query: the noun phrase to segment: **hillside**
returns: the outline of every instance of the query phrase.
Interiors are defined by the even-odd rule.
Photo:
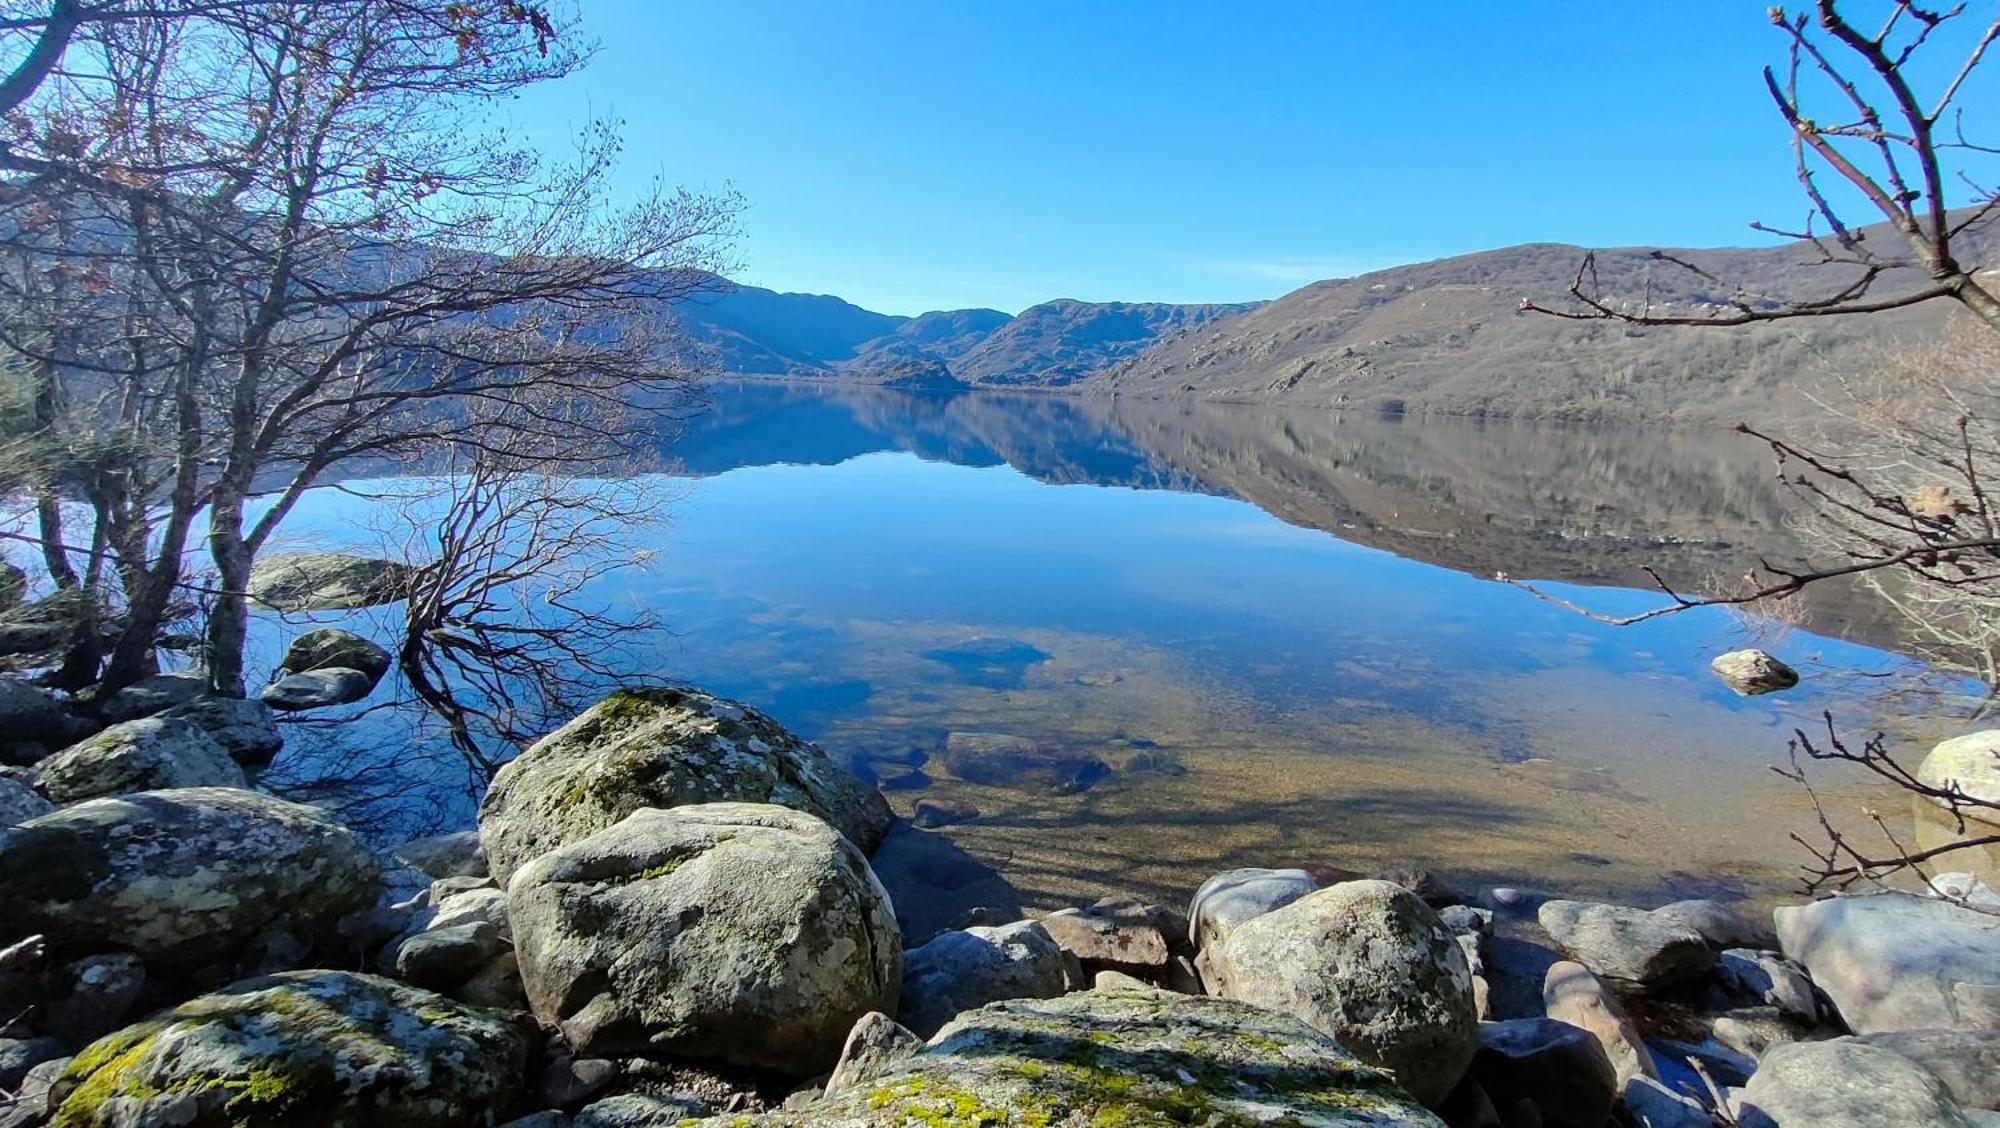
[[[1110,363],[1130,357],[1159,342],[1221,318],[1256,308],[1252,305],[1180,305],[1165,303],[1089,303],[1065,299],[1043,303],[1020,313],[951,363],[953,374],[968,384],[1003,386],[1062,386],[1084,379]]]
[[[1803,319],[1738,328],[1640,327],[1598,321],[1577,322],[1519,310],[1523,297],[1551,306],[1563,303],[1585,249],[1557,244],[1531,244],[1315,283],[1251,311],[1167,340],[1090,378],[1089,389],[1123,395],[1283,401],[1311,405],[1391,408],[1459,414],[1582,419],[1712,420],[1801,410],[1815,387],[1863,363],[1874,349],[1940,333],[1951,311],[1943,302],[1874,316]],[[1771,248],[1675,251],[1717,275],[1773,300],[1813,297],[1838,289],[1848,275],[1819,264],[1813,247],[1794,244]],[[1652,296],[1655,303],[1683,311],[1715,307],[1718,300],[1697,275],[1655,260],[1647,248],[1598,251],[1597,274],[1605,294]],[[1973,261],[1992,263],[1997,224],[1988,223],[1968,251]]]

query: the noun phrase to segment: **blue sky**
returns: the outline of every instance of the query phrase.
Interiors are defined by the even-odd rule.
[[[552,139],[595,112],[624,118],[633,188],[655,174],[696,189],[732,186],[746,198],[738,280],[785,290],[833,293],[887,313],[988,305],[1012,312],[1046,299],[1232,301],[1273,297],[1311,280],[1520,242],[1704,245],[1756,242],[1749,220],[1795,223],[1802,215],[1783,126],[1765,100],[1758,68],[1782,55],[1761,0],[1297,3],[915,3],[892,0],[584,0],[585,29],[601,52],[584,72],[515,103],[518,123]]]

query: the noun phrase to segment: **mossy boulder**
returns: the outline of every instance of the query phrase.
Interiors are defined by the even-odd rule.
[[[1194,1125],[1222,1128],[1286,1125],[1302,1128],[1440,1128],[1441,1123],[1398,1086],[1387,1072],[1362,1063],[1329,1038],[1289,1016],[1228,1000],[1137,988],[1085,992],[1047,1000],[1010,1000],[959,1016],[913,1055],[886,1055],[878,1068],[842,1076],[843,1085],[800,1109],[745,1118],[716,1117],[698,1124],[838,1128],[919,1125],[953,1128],[1018,1125],[1045,1128]]]
[[[539,857],[515,873],[506,894],[521,975],[536,1016],[560,1027],[577,1054],[610,1057],[649,1052],[696,1057],[808,1076],[832,1067],[848,1029],[867,1011],[895,1012],[901,972],[900,936],[888,897],[853,844],[813,816],[770,804],[710,804],[636,812],[613,827]]]
[[[1330,1036],[1365,1061],[1390,1069],[1405,1088],[1430,1107],[1437,1107],[1462,1078],[1478,1047],[1478,1022],[1470,968],[1453,934],[1418,896],[1388,881],[1368,880],[1336,884],[1237,925],[1222,943],[1206,950],[1211,989],[1217,994],[1291,1014]]]
[[[51,1089],[52,1128],[103,1128],[151,1125],[247,1128],[316,1125],[332,1128],[436,1128],[503,1121],[518,1101],[530,1046],[529,1031],[507,1014],[460,1005],[436,994],[368,975],[318,969],[247,980],[198,998],[96,1041],[76,1057]]]
[[[210,733],[189,719],[160,716],[118,723],[36,764],[37,782],[44,793],[56,803],[71,803],[93,798],[178,788],[248,786],[242,768]]]
[[[718,802],[769,803],[806,812],[832,825],[865,853],[874,850],[894,819],[881,794],[857,781],[817,746],[801,740],[756,710],[701,692],[673,689],[616,692],[521,754],[498,773],[480,809],[481,843],[495,877],[504,882],[529,859],[612,826],[636,810]]]
[[[335,923],[342,915],[375,903],[380,888],[379,863],[355,835],[313,808],[234,788],[190,788],[90,800],[30,820],[0,836],[0,945],[39,932],[60,955],[98,951],[114,944],[139,954],[152,973],[176,980],[228,981],[254,948],[281,939],[290,947],[333,941]]]

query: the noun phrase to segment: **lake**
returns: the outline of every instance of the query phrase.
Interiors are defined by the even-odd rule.
[[[1207,875],[1233,866],[1315,864],[1359,871],[1424,867],[1465,888],[1500,882],[1641,902],[1708,894],[1764,900],[1794,890],[1811,811],[1796,787],[1774,775],[1792,730],[1833,709],[1843,725],[1869,726],[1910,705],[1883,697],[1912,667],[1882,648],[1892,629],[1852,592],[1820,601],[1803,627],[1707,609],[1623,629],[1594,621],[1492,579],[1500,571],[1607,612],[1651,606],[1646,567],[1683,586],[1739,574],[1757,554],[1789,554],[1783,499],[1756,445],[1728,433],[1624,432],[1167,402],[722,384],[669,445],[675,499],[647,564],[618,574],[610,598],[655,612],[668,629],[632,643],[636,672],[683,681],[758,707],[881,781],[899,814],[926,797],[969,804],[978,815],[905,844],[896,865],[943,920],[958,907],[1009,898],[1041,907],[1120,892],[1180,901]],[[960,780],[941,756],[953,733],[1013,736],[1068,764],[1102,764],[1059,784]],[[1711,656],[1754,641],[1793,663],[1806,680],[1789,694],[1739,699],[1707,671]],[[366,544],[365,499],[327,489],[300,507],[293,544]],[[1827,768],[1815,777],[1842,811],[1872,797],[1857,780]],[[469,821],[469,802],[449,794],[415,801],[442,820]],[[1928,742],[1954,726],[1895,718],[1898,733]],[[296,623],[258,628],[266,660]],[[307,740],[293,758],[332,754]]]

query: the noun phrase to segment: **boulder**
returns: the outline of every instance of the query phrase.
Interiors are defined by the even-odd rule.
[[[0,744],[11,745],[17,743],[56,744],[67,743],[72,719],[63,703],[44,691],[14,678],[0,677]]]
[[[799,1109],[697,1122],[710,1128],[855,1128],[900,1125],[1221,1125],[1280,1124],[1311,1128],[1441,1128],[1441,1123],[1398,1087],[1388,1074],[1364,1064],[1327,1036],[1286,1015],[1223,999],[1187,996],[1152,989],[1078,993],[1055,999],[1002,1001],[960,1016],[913,1054],[891,1053],[876,1068],[844,1072],[842,1086]]]
[[[946,767],[962,781],[1023,791],[1068,794],[1084,791],[1110,774],[1110,768],[1101,759],[1009,734],[984,732],[953,732],[948,735],[941,758]]]
[[[124,1025],[134,1013],[144,993],[147,977],[142,961],[130,952],[107,952],[86,956],[67,965],[61,972],[62,989],[47,1001],[41,1026],[70,1045],[81,1046]]]
[[[801,740],[753,709],[693,690],[657,689],[616,692],[534,745],[499,771],[482,804],[479,819],[482,845],[494,876],[504,881],[531,858],[614,825],[637,809],[721,802],[768,803],[803,811],[826,821],[866,853],[874,849],[894,820],[883,798],[838,767],[819,747]]]
[[[915,1054],[923,1048],[925,1041],[881,1012],[870,1012],[857,1021],[846,1039],[840,1056],[825,1086],[826,1091],[833,1092],[859,1084],[869,1076],[880,1073],[896,1063]]]
[[[1724,653],[1711,661],[1711,671],[1740,696],[1753,696],[1784,690],[1797,685],[1799,678],[1797,672],[1776,657],[1758,649],[1746,649]]]
[[[39,931],[60,951],[94,952],[110,938],[144,958],[150,972],[175,978],[223,973],[255,946],[281,934],[307,942],[332,941],[341,916],[375,903],[379,888],[378,863],[357,836],[313,808],[234,788],[199,788],[161,791],[83,802],[31,820],[0,837],[0,903],[7,906],[0,943]]]
[[[1241,924],[1207,954],[1214,993],[1289,1014],[1326,1033],[1367,1062],[1390,1069],[1404,1087],[1428,1106],[1442,1102],[1464,1073],[1479,1043],[1471,974],[1456,939],[1419,897],[1387,881],[1354,881],[1331,886]]]
[[[888,898],[854,844],[811,815],[774,805],[723,803],[638,811],[609,828],[538,857],[515,873],[506,893],[526,993],[537,1016],[560,1027],[575,1052],[600,1056],[643,1052],[716,1059],[802,1077],[830,1068],[853,1021],[871,1010],[895,1011],[902,968],[900,938]]]
[[[1920,1066],[1888,1049],[1842,1039],[1828,1042],[1800,1042],[1777,1047],[1767,1055],[1738,1098],[1738,1123],[1744,1128],[1906,1128],[1920,1124],[1932,1128],[1968,1128],[1969,1123],[1939,1079]]]
[[[1775,934],[1769,924],[1750,919],[1728,906],[1714,900],[1696,899],[1673,902],[1650,911],[1648,915],[1655,920],[1673,927],[1687,929],[1699,934],[1711,946],[1719,949],[1738,948],[1774,950],[1777,946]]]
[[[1613,1066],[1621,1086],[1635,1077],[1657,1077],[1657,1069],[1649,1050],[1616,998],[1589,970],[1580,964],[1564,961],[1549,967],[1544,983],[1544,1007],[1547,1017],[1584,1029],[1596,1037]]]
[[[266,766],[282,748],[283,740],[269,708],[260,701],[218,696],[205,696],[170,709],[159,715],[162,720],[184,720],[202,729],[238,763],[250,768]]]
[[[1596,1036],[1578,1027],[1546,1017],[1481,1024],[1478,1049],[1469,1074],[1498,1109],[1511,1109],[1524,1100],[1533,1106],[1545,1128],[1603,1128],[1619,1092],[1618,1076]]]
[[[18,1089],[30,1070],[43,1063],[65,1057],[68,1051],[61,1040],[50,1037],[0,1038],[0,1092],[12,1093]]]
[[[372,692],[375,682],[363,671],[340,667],[328,667],[305,672],[288,674],[260,690],[259,700],[270,708],[286,712],[293,712],[340,706],[362,700]]]
[[[1065,980],[1062,951],[1039,922],[1024,921],[996,927],[977,927],[940,933],[922,946],[904,952],[900,1022],[919,1036],[929,1036],[958,1014],[995,1001],[1014,998],[1049,998],[1064,994]]]
[[[1710,1026],[1710,1037],[1716,1045],[1754,1060],[1760,1060],[1772,1047],[1797,1041],[1810,1032],[1812,1028],[1786,1015],[1774,1006],[1732,1007],[1715,1015]]]
[[[1917,773],[1918,781],[1935,789],[1956,788],[1958,792],[1972,799],[1991,804],[2000,804],[2000,730],[1985,730],[1942,741],[1934,747],[1920,764]],[[1991,822],[2000,822],[2000,809],[1981,809],[1967,808],[1965,814]]]
[[[459,986],[501,954],[505,947],[497,929],[489,923],[474,922],[428,929],[397,945],[395,964],[396,977],[417,987],[446,992]]]
[[[209,733],[189,720],[151,717],[115,724],[41,762],[35,768],[38,786],[53,801],[60,804],[101,797],[178,788],[224,787],[245,788],[248,783],[241,767]]]
[[[45,1123],[50,1111],[49,1102],[49,1090],[67,1067],[72,1058],[65,1056],[41,1063],[28,1070],[17,1087],[12,1090],[13,1098],[10,1102],[0,1102],[0,1128],[36,1128]]]
[[[393,852],[396,859],[435,878],[469,877],[486,878],[488,874],[487,864],[481,850],[479,833],[476,829],[448,833],[413,840],[395,848]]]
[[[55,805],[21,781],[7,776],[0,776],[0,829],[13,826],[54,810]]]
[[[1541,926],[1567,955],[1600,976],[1628,983],[1644,991],[1664,990],[1702,978],[1713,966],[1716,957],[1701,934],[1629,907],[1554,899],[1543,904],[1536,915]]]
[[[581,1109],[570,1121],[571,1128],[676,1128],[708,1113],[708,1107],[692,1097],[643,1093],[621,1093],[595,1102]],[[744,1118],[732,1118],[732,1123],[741,1123]]]
[[[288,645],[279,666],[289,672],[298,673],[327,668],[358,669],[376,683],[386,674],[392,662],[392,656],[387,650],[370,640],[353,632],[337,628],[320,628],[294,638]]]
[[[351,1128],[396,1124],[400,1128],[446,1128],[502,1120],[518,1100],[530,1045],[528,1029],[498,1013],[464,1007],[443,997],[378,977],[318,969],[251,979],[195,999],[103,1038],[79,1053],[50,1091],[58,1123],[67,1127],[162,1124],[274,1126],[303,1123]]]
[[[1893,1031],[1856,1036],[1851,1040],[1888,1049],[1920,1065],[1943,1082],[1955,1102],[1967,1109],[2000,1110],[2000,1030],[1944,1030]]]
[[[305,552],[262,555],[254,562],[247,587],[250,598],[267,607],[284,612],[356,609],[404,599],[418,570],[391,561],[346,554]]]
[[[1746,949],[1730,949],[1719,954],[1716,970],[1716,985],[1733,1004],[1752,1006],[1768,1005],[1776,1008],[1784,1015],[1807,1025],[1818,1022],[1818,1006],[1812,982],[1799,965],[1772,953]]]
[[[91,708],[102,723],[113,724],[153,716],[169,709],[188,704],[206,695],[208,691],[207,679],[202,675],[189,672],[159,674],[145,678],[94,701]]]
[[[1206,880],[1195,893],[1189,905],[1190,941],[1199,949],[1221,943],[1232,928],[1245,921],[1285,906],[1317,890],[1320,884],[1303,869],[1240,868],[1223,872]]]
[[[1993,1029],[2000,1026],[2000,931],[1993,916],[1930,897],[1890,892],[1863,896],[1841,897],[1777,909],[1774,914],[1783,954],[1802,965],[1854,1033],[1935,1028]]]
[[[1144,904],[1133,898],[1110,896],[1084,908],[1065,909],[1047,914],[1040,923],[1060,948],[1076,957],[1087,974],[1101,970],[1116,970],[1144,978],[1157,978],[1164,973],[1189,926],[1179,913],[1162,906]]]

